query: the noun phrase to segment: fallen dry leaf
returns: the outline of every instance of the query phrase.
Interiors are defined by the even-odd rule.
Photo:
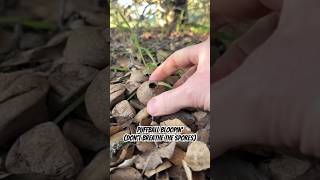
[[[148,78],[143,74],[142,70],[133,70],[131,73],[129,81],[134,82],[141,83],[147,81]]]
[[[158,149],[157,152],[159,153],[160,157],[165,158],[171,158],[174,152],[176,144],[175,142],[171,142],[170,144],[164,147]]]
[[[162,158],[171,158],[174,152],[175,146],[176,144],[177,143],[173,142],[168,145],[155,150],[149,153],[146,153],[138,156],[136,163],[135,161],[136,166],[138,169],[147,170],[155,169],[158,165],[162,164]]]
[[[123,146],[118,152],[115,158],[111,160],[110,166],[114,166],[120,163],[124,160],[126,159],[130,159],[133,155],[134,151],[134,146],[130,145],[131,144],[127,144]]]
[[[136,145],[137,149],[141,152],[146,153],[144,152],[149,152],[153,151],[156,147],[154,143],[152,142],[137,142]]]
[[[144,174],[145,176],[149,177],[149,178],[155,174],[160,172],[171,167],[172,165],[169,161],[165,161],[164,163],[159,166],[155,169],[150,170],[146,170]]]
[[[136,115],[136,111],[135,110],[130,104],[127,100],[122,100],[124,101],[119,102],[113,109],[111,113],[115,118],[120,117],[118,118],[122,117],[130,119],[134,117]]]
[[[185,160],[182,160],[182,164],[186,174],[188,180],[192,180],[192,172],[188,165],[187,164]]]
[[[139,171],[132,167],[128,167],[124,168],[120,168],[115,170],[113,174],[111,174],[110,179],[113,180],[129,180],[127,179],[134,180],[142,180],[142,176]]]
[[[178,147],[176,146],[174,150],[174,152],[171,158],[169,159],[173,164],[179,166],[177,165],[182,165],[182,161],[185,157],[186,153]]]
[[[110,87],[110,106],[112,107],[117,103],[124,99],[124,94],[126,89],[124,85],[120,83],[116,84],[111,84]]]
[[[139,123],[144,119],[148,118],[149,116],[148,111],[147,113],[147,108],[144,108],[138,112],[134,118],[134,122],[133,120],[134,123]]]
[[[134,156],[133,156],[130,158],[124,161],[116,167],[112,167],[110,168],[110,172],[111,172],[116,169],[121,168],[129,167],[133,165],[137,157],[136,155]]]

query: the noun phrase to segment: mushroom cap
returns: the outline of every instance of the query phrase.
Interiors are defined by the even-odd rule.
[[[196,142],[192,142],[188,147],[186,154],[185,159],[184,159],[189,167],[194,171],[201,171],[210,168],[210,152],[206,144],[200,141],[194,141]]]
[[[156,82],[151,81],[147,81],[143,83],[142,83],[140,87],[137,90],[137,97],[140,102],[145,105],[146,105],[149,100],[153,97],[156,96],[165,91],[165,88],[163,86],[159,86]]]

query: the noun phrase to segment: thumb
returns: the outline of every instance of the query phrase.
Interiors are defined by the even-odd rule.
[[[191,103],[191,98],[186,98],[186,92],[188,95],[189,90],[186,88],[184,84],[182,85],[169,91],[167,91],[153,98],[148,102],[147,106],[147,110],[150,115],[155,116],[159,116],[173,113],[178,111],[183,108],[188,107]]]

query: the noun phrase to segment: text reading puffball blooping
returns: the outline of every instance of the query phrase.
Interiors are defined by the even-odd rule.
[[[184,128],[184,126],[138,126],[135,134],[128,134],[128,133],[123,136],[123,141],[126,142],[139,142],[137,141],[146,142],[189,142],[196,141],[197,139],[197,135],[198,134],[194,133],[183,132]]]

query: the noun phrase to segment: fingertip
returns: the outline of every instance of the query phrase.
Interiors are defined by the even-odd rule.
[[[149,78],[149,81],[157,81],[157,77],[155,73],[152,73]]]
[[[147,110],[148,114],[150,114],[152,116],[156,116],[157,114],[157,109],[156,105],[157,107],[156,103],[157,103],[155,98],[153,98],[148,102],[147,106]]]

